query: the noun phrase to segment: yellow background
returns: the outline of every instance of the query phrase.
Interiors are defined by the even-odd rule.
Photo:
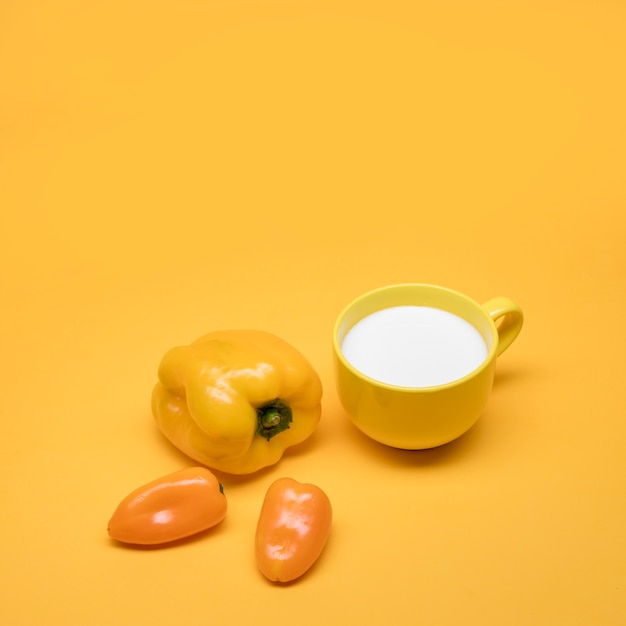
[[[0,6],[0,379],[1,623],[9,625],[242,624],[623,625],[626,613],[626,402],[624,398],[626,235],[626,5],[619,0],[441,1],[191,0],[77,1],[5,0]],[[150,414],[149,398],[162,353],[214,329],[248,327],[272,331],[297,346],[319,371],[324,385],[323,419],[313,439],[270,470],[244,479],[222,476],[229,502],[228,518],[213,532],[166,550],[134,550],[112,544],[105,526],[119,499],[144,482],[191,464],[159,435]],[[519,303],[527,318],[520,337],[500,359],[493,393],[483,418],[466,436],[440,449],[416,453],[391,450],[361,436],[339,407],[333,381],[330,339],[335,318],[349,301],[369,289],[404,281],[434,283],[457,289],[480,301],[504,294]],[[332,536],[320,561],[308,575],[289,587],[273,587],[257,572],[251,547],[256,519],[267,486],[280,475],[317,483],[335,506]]]

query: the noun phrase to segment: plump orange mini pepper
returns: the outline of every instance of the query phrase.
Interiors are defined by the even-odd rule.
[[[158,370],[158,381],[152,394],[152,412],[161,431],[180,450],[196,461],[214,469],[233,474],[248,474],[278,462],[287,448],[303,442],[313,433],[320,419],[322,388],[319,377],[307,359],[289,343],[267,332],[252,330],[224,330],[207,334],[189,345],[173,348],[164,355]]]
[[[332,520],[332,507],[328,496],[316,485],[300,483],[291,478],[281,478],[271,484],[264,499],[257,526],[255,540],[255,555],[257,564],[260,570],[269,580],[277,582],[289,582],[298,578],[308,571],[318,558],[326,544],[330,532]]]
[[[201,467],[191,467],[159,478],[133,491],[120,502],[108,523],[108,533],[113,539],[125,543],[143,545],[156,545],[188,537],[215,526],[224,519],[227,511],[227,503],[222,486],[216,477],[208,469]]]

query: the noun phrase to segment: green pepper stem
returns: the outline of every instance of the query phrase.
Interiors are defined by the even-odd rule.
[[[256,435],[260,436],[268,440],[280,433],[289,428],[292,421],[292,412],[289,406],[278,397],[270,402],[256,409],[257,413],[257,426]]]
[[[271,428],[279,424],[281,420],[281,416],[278,410],[274,408],[270,408],[263,412],[260,417],[262,424],[264,428]]]

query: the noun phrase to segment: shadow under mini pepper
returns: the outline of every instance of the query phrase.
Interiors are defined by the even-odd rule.
[[[248,474],[278,462],[286,449],[306,440],[318,425],[321,413],[322,386],[318,375],[306,358],[290,344],[272,334],[254,330],[224,330],[207,334],[187,346],[175,347],[165,354],[159,366],[157,383],[152,393],[152,412],[161,431],[179,449],[191,458],[211,468],[231,474]]]

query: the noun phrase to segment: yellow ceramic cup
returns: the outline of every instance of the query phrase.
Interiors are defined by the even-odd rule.
[[[511,344],[520,332],[523,322],[523,315],[519,306],[507,297],[496,297],[481,305],[463,294],[443,287],[421,284],[400,284],[381,288],[362,295],[347,306],[338,317],[333,332],[334,361],[337,387],[341,403],[356,426],[374,440],[393,447],[412,450],[432,448],[452,441],[468,431],[479,418],[485,407],[492,387],[497,357]],[[356,323],[372,313],[395,306],[425,306],[443,310],[456,315],[468,322],[480,333],[486,345],[487,357],[477,368],[464,377],[442,385],[426,387],[412,387],[398,386],[378,381],[364,374],[350,364],[342,352],[342,343],[348,332]]]

